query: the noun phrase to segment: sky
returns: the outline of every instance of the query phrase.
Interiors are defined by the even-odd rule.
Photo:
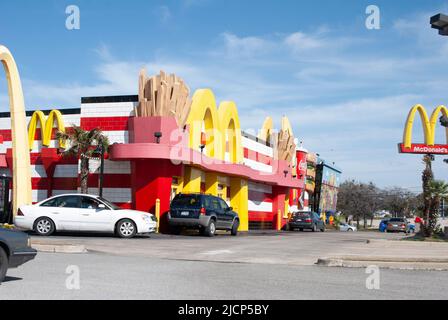
[[[145,67],[150,75],[162,70],[182,77],[192,89],[211,88],[219,101],[231,100],[237,103],[243,129],[257,133],[266,116],[272,116],[278,128],[283,114],[289,117],[296,137],[309,149],[343,170],[343,178],[374,183],[381,187],[401,186],[415,192],[421,190],[422,156],[397,154],[397,144],[401,142],[407,113],[417,103],[423,104],[429,113],[440,104],[448,104],[448,37],[439,36],[429,25],[429,18],[435,14],[448,11],[448,1],[422,0],[409,1],[403,0],[372,1],[356,0],[273,1],[261,0],[178,0],[174,1],[112,0],[65,1],[61,0],[2,0],[0,7],[0,44],[6,45],[13,54],[20,69],[27,110],[80,107],[81,97],[92,96],[137,94],[139,69]],[[66,7],[74,4],[80,8],[80,30],[66,29]],[[380,10],[380,29],[366,29],[366,7],[375,4]],[[7,81],[0,70],[0,111],[8,111]],[[447,180],[448,167],[439,155],[434,164],[435,178]],[[420,120],[416,120],[413,132],[415,142],[424,142]],[[436,143],[445,143],[444,131],[438,127]]]

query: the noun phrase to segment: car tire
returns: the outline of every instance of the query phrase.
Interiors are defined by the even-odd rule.
[[[352,232],[354,231],[350,228],[348,228],[347,232]]]
[[[233,236],[237,236],[238,232],[239,224],[240,226],[239,220],[235,220],[232,226],[231,231],[231,235]]]
[[[7,271],[9,263],[8,257],[4,249],[0,247],[0,284],[2,283],[6,276]]]
[[[137,233],[137,227],[135,223],[132,220],[128,219],[122,219],[117,223],[116,228],[116,235],[121,238],[128,239],[133,238]]]
[[[216,232],[216,221],[213,219],[212,218],[207,226],[207,227],[204,228],[204,233],[203,231],[204,236],[209,237],[214,237]]]
[[[55,225],[53,221],[49,218],[45,217],[41,217],[36,220],[34,224],[34,231],[40,236],[48,236],[52,235],[55,231]]]
[[[299,231],[303,232],[304,229],[303,228],[299,228]]]

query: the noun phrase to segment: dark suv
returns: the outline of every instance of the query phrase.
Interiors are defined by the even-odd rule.
[[[325,224],[317,213],[308,211],[300,211],[292,214],[290,218],[288,226],[289,230],[299,229],[301,232],[305,229],[309,229],[314,232],[318,230],[325,232]]]
[[[211,237],[215,235],[216,230],[224,230],[231,231],[232,235],[236,236],[238,232],[239,222],[238,214],[234,212],[232,207],[229,207],[224,200],[216,196],[201,194],[179,194],[172,200],[168,217],[168,222],[173,233],[178,233],[182,227],[195,228],[199,229],[203,235]]]

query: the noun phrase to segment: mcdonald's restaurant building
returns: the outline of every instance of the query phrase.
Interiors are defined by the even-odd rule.
[[[290,123],[286,116],[282,120],[282,127],[277,130],[273,127],[271,118],[260,119],[260,130],[257,136],[246,133],[241,128],[237,106],[232,102],[216,102],[213,92],[208,89],[197,90],[175,113],[156,109],[164,107],[158,102],[147,99],[147,80],[140,78],[140,86],[137,95],[81,98],[81,104],[79,108],[32,111],[27,112],[31,166],[33,202],[37,202],[58,194],[77,192],[79,179],[79,159],[64,157],[61,152],[65,146],[55,138],[57,130],[68,131],[75,124],[86,130],[100,128],[109,139],[111,146],[106,156],[103,180],[103,196],[122,207],[155,213],[156,200],[161,202],[160,228],[163,233],[167,231],[166,215],[172,198],[178,193],[201,192],[216,195],[227,201],[239,215],[241,223],[240,231],[258,228],[279,229],[285,225],[291,207],[300,208],[300,198],[305,193],[306,165],[298,166],[295,141]],[[0,173],[12,175],[12,143],[10,113],[1,113],[0,118]],[[89,193],[98,194],[100,160],[92,158],[90,162]],[[182,113],[185,120],[180,120]]]

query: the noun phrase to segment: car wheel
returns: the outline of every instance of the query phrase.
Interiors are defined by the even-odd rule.
[[[346,230],[348,231],[346,232],[350,232],[354,231],[350,228]]]
[[[43,236],[49,236],[55,232],[55,227],[54,223],[51,219],[46,217],[42,217],[42,218],[37,219],[34,226],[34,230],[38,235]]]
[[[6,276],[7,271],[9,262],[8,261],[8,257],[4,249],[0,247],[0,283],[2,283]]]
[[[299,228],[299,231],[303,232],[304,229],[303,228]]]
[[[239,220],[235,220],[232,226],[231,231],[231,235],[233,236],[237,236],[238,232],[239,224]]]
[[[134,237],[137,233],[137,228],[135,224],[132,220],[128,219],[123,219],[117,223],[116,230],[116,234],[121,238],[130,238]]]
[[[216,223],[214,219],[211,219],[208,225],[204,230],[204,235],[208,237],[214,237],[214,236],[216,232]]]

